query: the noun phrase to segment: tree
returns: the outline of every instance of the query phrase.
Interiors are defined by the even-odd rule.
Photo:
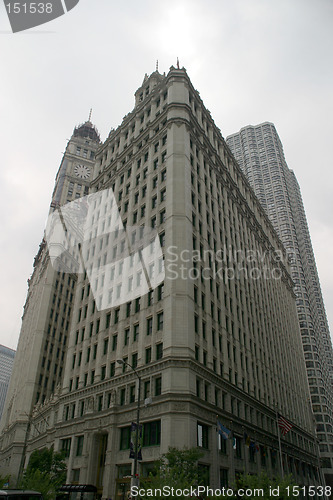
[[[291,488],[295,484],[291,475],[287,476],[283,479],[279,477],[272,479],[264,472],[259,475],[255,475],[243,474],[238,477],[236,481],[236,486],[233,488],[235,492],[240,489],[244,490],[248,490],[254,492],[252,496],[247,494],[246,498],[250,499],[254,498],[258,499],[258,494],[255,494],[255,490],[263,490],[263,495],[260,495],[260,498],[266,500],[272,500],[272,498],[277,498],[280,500],[289,499],[288,492],[285,487],[290,486]],[[279,492],[278,496],[273,497],[271,493],[272,489],[280,491]]]
[[[163,489],[164,485],[176,489],[183,490],[192,486],[196,486],[200,484],[206,484],[208,479],[206,469],[198,467],[198,461],[204,454],[197,448],[185,449],[181,450],[174,448],[169,448],[169,451],[162,456],[155,466],[154,471],[147,480],[141,481],[140,487],[146,490],[148,496],[142,498],[153,498],[149,495],[148,490]],[[177,499],[189,498],[187,496],[177,495]]]
[[[37,469],[35,470],[31,470],[29,473],[25,472],[24,476],[19,484],[19,488],[37,491],[42,493],[44,500],[52,500],[55,496],[57,489],[51,479],[49,474],[41,471]]]
[[[55,497],[56,492],[66,479],[66,464],[64,460],[64,455],[61,453],[54,452],[53,448],[44,448],[40,450],[36,450],[31,454],[27,468],[22,479],[19,484],[19,487],[23,488],[36,490],[41,492],[46,500],[50,500]]]
[[[3,488],[5,484],[9,483],[10,477],[9,475],[5,476],[1,476],[0,474],[0,488]]]

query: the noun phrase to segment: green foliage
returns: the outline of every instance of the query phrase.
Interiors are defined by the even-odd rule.
[[[5,476],[1,476],[0,474],[0,488],[4,488],[2,487],[7,483],[9,483],[10,477],[9,475]]]
[[[50,500],[54,499],[56,494],[57,488],[51,479],[49,474],[36,469],[25,473],[23,478],[19,485],[20,488],[25,489],[37,491],[42,493],[44,500]]]
[[[53,448],[43,448],[43,449],[35,451],[31,454],[27,468],[22,479],[19,484],[19,488],[32,489],[41,492],[46,500],[50,500],[56,497],[55,496],[56,492],[66,479],[66,465],[63,454],[54,452]]]
[[[201,451],[195,448],[179,450],[175,448],[169,448],[169,451],[163,455],[156,465],[153,474],[151,474],[147,480],[141,481],[140,485],[144,490],[162,488],[164,486],[168,486],[177,489],[185,489],[192,485],[206,484],[207,480],[205,476],[205,472],[198,467],[198,461],[203,455]],[[177,496],[177,500],[189,497]]]
[[[198,466],[198,461],[203,455],[201,451],[197,448],[179,450],[175,448],[170,448],[168,452],[163,455],[155,467],[154,473],[150,475],[148,479],[140,481],[140,487],[146,491],[146,496],[140,498],[147,499],[155,498],[148,490],[162,489],[165,485],[176,490],[182,490],[199,485],[208,485],[208,479],[205,475],[205,471]],[[287,486],[294,486],[292,476],[288,476],[283,479],[279,478],[272,479],[265,473],[258,475],[247,475],[243,474],[238,477],[235,485],[231,487],[235,493],[234,497],[229,496],[209,497],[209,500],[227,498],[239,498],[236,494],[238,489],[249,490],[253,490],[253,496],[247,494],[246,498],[251,499],[258,499],[271,500],[276,497],[280,500],[286,500],[289,498],[286,489]],[[272,488],[279,488],[279,495],[275,497],[269,494]],[[188,499],[188,496],[177,496],[177,499]],[[256,490],[263,490],[263,495],[259,494]],[[245,494],[241,497],[245,499]]]
[[[295,484],[291,475],[287,476],[283,479],[278,477],[279,478],[271,479],[266,473],[262,473],[259,475],[241,475],[237,480],[237,488],[249,489],[253,490],[257,489],[261,489],[264,491],[264,495],[259,497],[266,500],[274,498],[270,493],[270,488],[274,489],[279,488],[279,496],[277,497],[280,500],[288,499],[289,497],[285,488],[288,486],[292,486]],[[250,496],[246,498],[258,498],[258,494],[257,496]]]
[[[238,489],[247,490],[251,490],[254,495],[247,494],[246,496],[243,494],[242,498],[271,500],[276,497],[279,500],[285,500],[290,498],[286,489],[287,485],[291,487],[295,484],[291,475],[287,476],[283,479],[278,477],[274,479],[270,478],[266,473],[262,473],[259,475],[242,474],[237,478],[236,483],[232,488],[236,494]],[[278,496],[273,496],[269,494],[272,489],[279,490]],[[226,498],[228,496],[220,496],[218,497],[210,497],[210,500],[213,498],[217,499]],[[263,494],[259,494],[258,490],[263,490]],[[238,498],[236,495],[228,498]]]

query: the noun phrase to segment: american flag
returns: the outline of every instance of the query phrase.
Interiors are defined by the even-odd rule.
[[[278,415],[278,426],[280,427],[282,435],[284,436],[292,429],[293,425],[280,415]]]

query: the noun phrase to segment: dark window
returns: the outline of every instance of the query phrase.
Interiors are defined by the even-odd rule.
[[[82,456],[83,448],[84,438],[83,434],[82,436],[79,436],[75,439],[77,440],[76,447],[76,456]]]
[[[157,396],[161,394],[161,390],[162,386],[161,387],[162,381],[161,377],[157,377],[155,380],[155,396]]]
[[[198,446],[203,448],[208,449],[208,437],[209,429],[207,425],[202,424],[198,423],[197,426],[197,432]]]
[[[71,438],[61,439],[61,451],[63,451],[65,456],[65,457],[69,457],[70,453],[71,445]]]
[[[130,439],[131,429],[129,425],[128,427],[122,428],[120,430],[120,450],[125,450],[130,448]]]
[[[146,364],[150,363],[151,359],[151,347],[147,348],[146,347],[145,354],[145,360]]]
[[[163,330],[163,323],[164,321],[163,316],[163,312],[161,312],[157,314],[157,328],[158,332],[159,330]]]
[[[153,322],[153,318],[151,317],[149,318],[147,318],[147,332],[146,330],[147,335],[151,335],[152,333]]]
[[[160,443],[161,423],[159,419],[158,421],[148,422],[150,423],[145,423],[143,426],[143,446],[150,446],[159,445]]]
[[[160,343],[156,345],[156,360],[158,360],[162,358],[163,354],[163,343]]]

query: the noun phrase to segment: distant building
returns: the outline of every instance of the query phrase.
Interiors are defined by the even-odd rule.
[[[12,370],[15,353],[15,351],[7,347],[0,345],[0,420],[1,418],[5,402],[7,391]]]
[[[275,228],[290,257],[292,277],[295,284],[296,303],[311,396],[313,414],[315,418],[317,435],[320,445],[321,459],[327,483],[333,485],[333,354],[330,334],[308,226],[299,185],[293,171],[289,169],[285,159],[282,144],[275,127],[272,123],[266,122],[255,126],[248,126],[226,138],[228,144]]]

